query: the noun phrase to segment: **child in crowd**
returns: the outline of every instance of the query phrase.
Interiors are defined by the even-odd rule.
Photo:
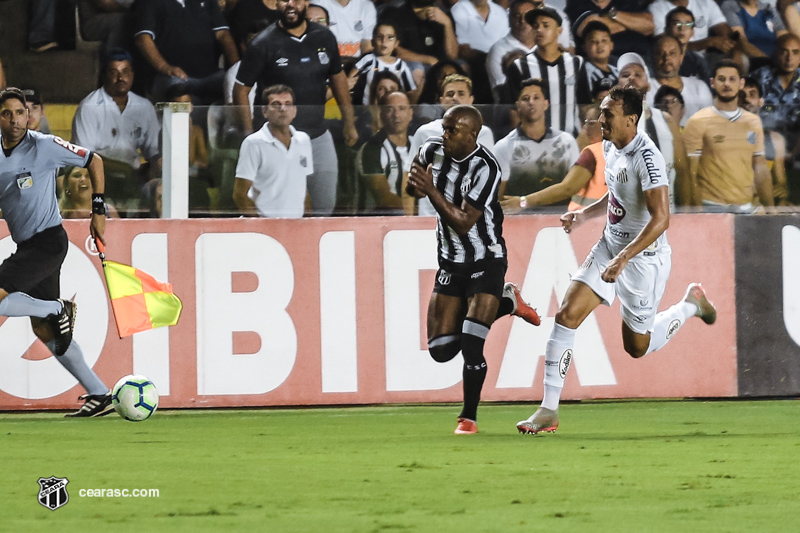
[[[373,34],[372,42],[374,48],[372,52],[364,55],[356,64],[353,76],[358,77],[353,90],[353,104],[369,105],[369,90],[373,78],[376,72],[387,70],[391,72],[400,79],[402,86],[401,90],[407,93],[412,103],[416,103],[418,93],[417,86],[423,75],[421,70],[413,72],[407,63],[395,55],[400,42],[396,28],[391,23],[381,22],[376,25]]]

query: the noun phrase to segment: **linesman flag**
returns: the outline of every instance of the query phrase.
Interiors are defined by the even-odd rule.
[[[148,274],[134,267],[107,260],[105,260],[103,243],[96,242],[102,263],[115,320],[120,338],[159,327],[177,325],[182,309],[182,301],[174,294],[171,283],[160,282]]]

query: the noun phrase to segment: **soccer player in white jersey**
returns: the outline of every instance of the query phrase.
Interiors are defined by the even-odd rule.
[[[85,148],[71,144],[57,137],[29,130],[27,125],[29,114],[23,92],[15,88],[0,90],[0,206],[12,239],[17,245],[16,251],[0,263],[0,317],[29,317],[35,334],[87,391],[85,404],[79,411],[66,415],[82,417],[102,415],[111,409],[111,396],[107,387],[86,363],[82,351],[73,337],[76,307],[72,301],[59,299],[61,266],[67,254],[69,241],[62,225],[56,195],[56,176],[58,168],[70,165],[88,168],[93,189],[90,231],[93,238],[104,243],[105,215],[103,162],[100,157]]]
[[[689,318],[696,315],[709,325],[716,321],[716,309],[707,299],[700,283],[690,284],[683,300],[661,313],[656,313],[671,269],[671,251],[666,234],[670,216],[667,174],[663,156],[649,137],[636,129],[642,113],[641,93],[635,88],[617,86],[601,103],[600,122],[604,139],[605,175],[608,191],[602,199],[580,210],[568,212],[561,216],[562,226],[567,233],[586,220],[607,213],[607,222],[602,236],[573,278],[555,318],[555,325],[546,347],[545,360],[544,395],[541,407],[529,418],[516,424],[521,433],[554,432],[558,426],[558,406],[565,378],[571,362],[576,329],[599,304],[611,305],[616,295],[621,299],[623,348],[635,359],[662,348]]]
[[[444,114],[442,137],[431,137],[424,142],[413,162],[406,187],[407,194],[419,197],[428,197],[436,211],[439,269],[428,309],[427,327],[429,352],[434,361],[443,363],[452,360],[460,351],[464,357],[463,376],[464,407],[458,418],[456,434],[477,434],[477,409],[487,369],[484,353],[484,344],[492,323],[500,316],[514,314],[535,325],[541,323],[536,311],[523,302],[516,286],[504,281],[507,264],[507,252],[502,233],[503,214],[498,201],[498,191],[501,174],[499,165],[489,150],[477,142],[483,119],[476,109],[467,105],[456,105]]]

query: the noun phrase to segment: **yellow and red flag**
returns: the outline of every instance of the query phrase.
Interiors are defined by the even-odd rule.
[[[140,332],[164,326],[171,326],[177,324],[182,310],[182,301],[174,294],[171,283],[160,282],[148,274],[131,266],[105,260],[103,246],[98,243],[112,307],[119,335],[121,338]]]
[[[133,267],[111,261],[104,261],[103,265],[114,314],[120,338],[146,330],[177,324],[182,310],[182,302],[173,292],[171,284],[158,281],[147,273]]]

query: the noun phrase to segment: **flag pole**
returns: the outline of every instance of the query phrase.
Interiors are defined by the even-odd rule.
[[[98,251],[99,256],[103,269],[104,278],[106,281],[106,287],[110,305],[114,319],[115,326],[117,330],[119,339],[123,338],[120,334],[117,320],[116,311],[113,305],[110,304],[111,298],[110,290],[108,286],[108,281],[106,273],[106,265],[104,244],[97,239],[93,238],[93,240]]]

